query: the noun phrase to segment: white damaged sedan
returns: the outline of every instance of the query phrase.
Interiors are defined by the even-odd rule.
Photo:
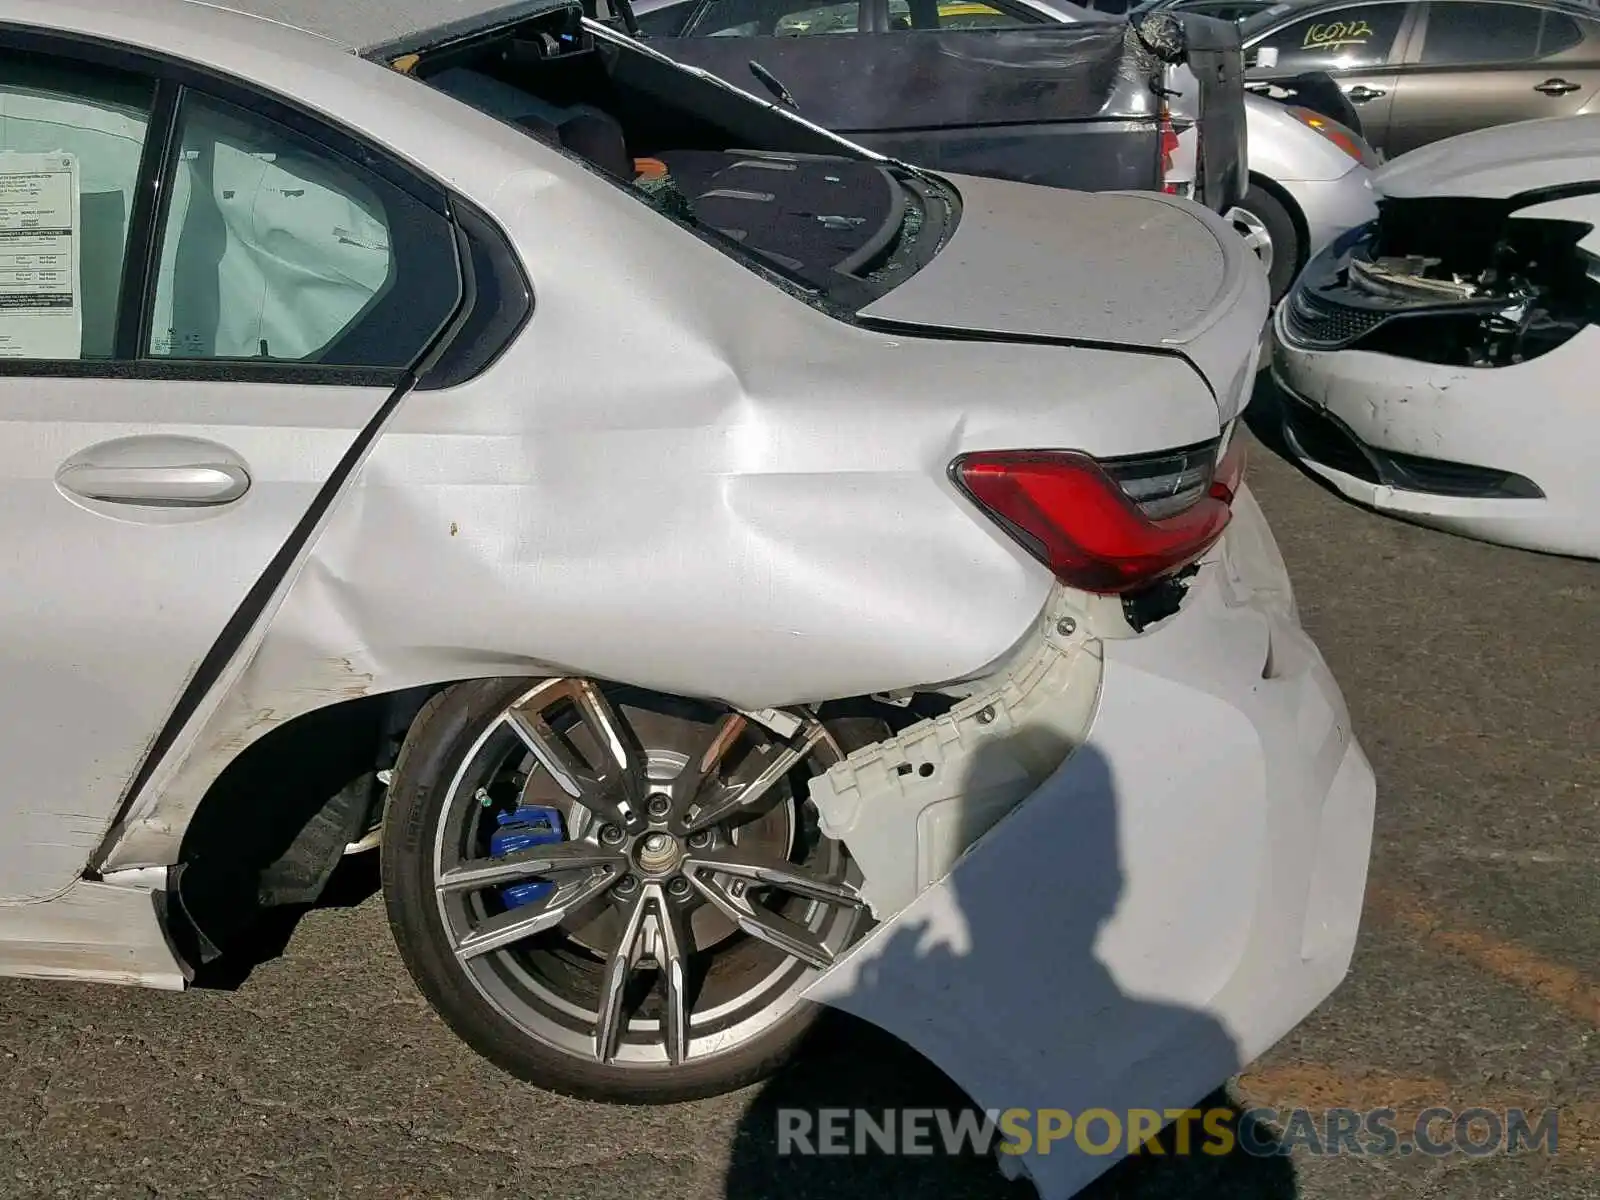
[[[1266,280],[1230,226],[1200,207],[1156,194],[1087,195],[924,173],[881,159],[542,0],[414,33],[400,4],[322,14],[317,35],[185,0],[0,0],[0,215],[14,272],[0,315],[3,691],[0,974],[181,988],[264,906],[313,901],[345,853],[378,845],[392,929],[418,986],[460,1036],[509,1072],[570,1094],[636,1102],[705,1096],[757,1080],[794,1051],[820,1003],[855,1012],[915,1045],[987,1108],[1186,1106],[1283,1035],[1338,984],[1353,953],[1372,824],[1375,785],[1334,680],[1302,628],[1273,538],[1242,479],[1237,420],[1254,378]],[[1115,1160],[1061,1147],[1011,1158],[1050,1197],[1063,1197]]]
[[[1600,365],[1600,115],[1519,123],[1470,133],[1402,155],[1374,173],[1378,220],[1340,239],[1309,264],[1276,315],[1272,369],[1285,394],[1285,442],[1304,465],[1351,499],[1408,520],[1489,541],[1535,550],[1600,559],[1600,478],[1591,462],[1600,427],[1592,386]]]

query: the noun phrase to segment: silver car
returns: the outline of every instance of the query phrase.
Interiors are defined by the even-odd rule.
[[[1094,195],[922,173],[872,155],[542,0],[416,32],[400,6],[308,12],[325,37],[183,0],[0,0],[0,287],[2,705],[0,974],[180,988],[264,906],[311,902],[347,850],[377,843],[395,939],[422,992],[466,1041],[511,1073],[572,1094],[640,1102],[703,1096],[754,1081],[796,1050],[820,1003],[853,1011],[909,1041],[987,1107],[1187,1106],[1282,1035],[1337,986],[1355,944],[1375,790],[1336,683],[1301,626],[1272,536],[1243,481],[1239,427],[1268,305],[1264,276],[1225,222],[1200,206],[1156,194]],[[1014,1146],[1008,1162],[1063,1197],[1115,1158]]]

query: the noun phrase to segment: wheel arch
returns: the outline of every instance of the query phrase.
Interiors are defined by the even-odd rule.
[[[1283,208],[1294,224],[1298,243],[1295,264],[1295,275],[1304,266],[1308,256],[1309,238],[1309,228],[1303,211],[1288,191],[1275,181],[1265,175],[1252,170],[1248,175],[1250,188],[1259,187],[1273,198]]]
[[[170,877],[174,938],[184,958],[195,965],[215,959],[268,908],[315,903],[351,844],[381,815],[384,789],[377,775],[394,764],[407,733],[429,701],[451,685],[439,683],[347,698],[301,711],[236,750],[206,788],[186,821],[173,833],[178,840]]]

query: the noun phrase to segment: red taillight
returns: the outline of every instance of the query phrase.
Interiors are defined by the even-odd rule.
[[[1067,585],[1090,592],[1119,593],[1138,589],[1195,561],[1221,536],[1231,515],[1229,506],[1243,473],[1243,447],[1236,440],[1215,473],[1208,492],[1181,512],[1159,519],[1150,519],[1093,457],[1074,451],[997,451],[963,454],[951,464],[952,477],[970,498]]]
[[[1161,174],[1164,191],[1169,194],[1178,194],[1179,190],[1176,184],[1166,182],[1175,167],[1174,157],[1180,147],[1180,141],[1171,118],[1169,104],[1162,98],[1159,113],[1159,126],[1161,161]]]

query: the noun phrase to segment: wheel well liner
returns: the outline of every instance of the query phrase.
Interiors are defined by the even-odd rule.
[[[311,710],[274,729],[241,751],[211,784],[184,833],[173,878],[177,901],[173,934],[185,958],[194,964],[213,960],[268,907],[315,902],[347,846],[365,831],[383,794],[376,773],[393,764],[401,741],[416,715],[439,685],[350,699]]]

